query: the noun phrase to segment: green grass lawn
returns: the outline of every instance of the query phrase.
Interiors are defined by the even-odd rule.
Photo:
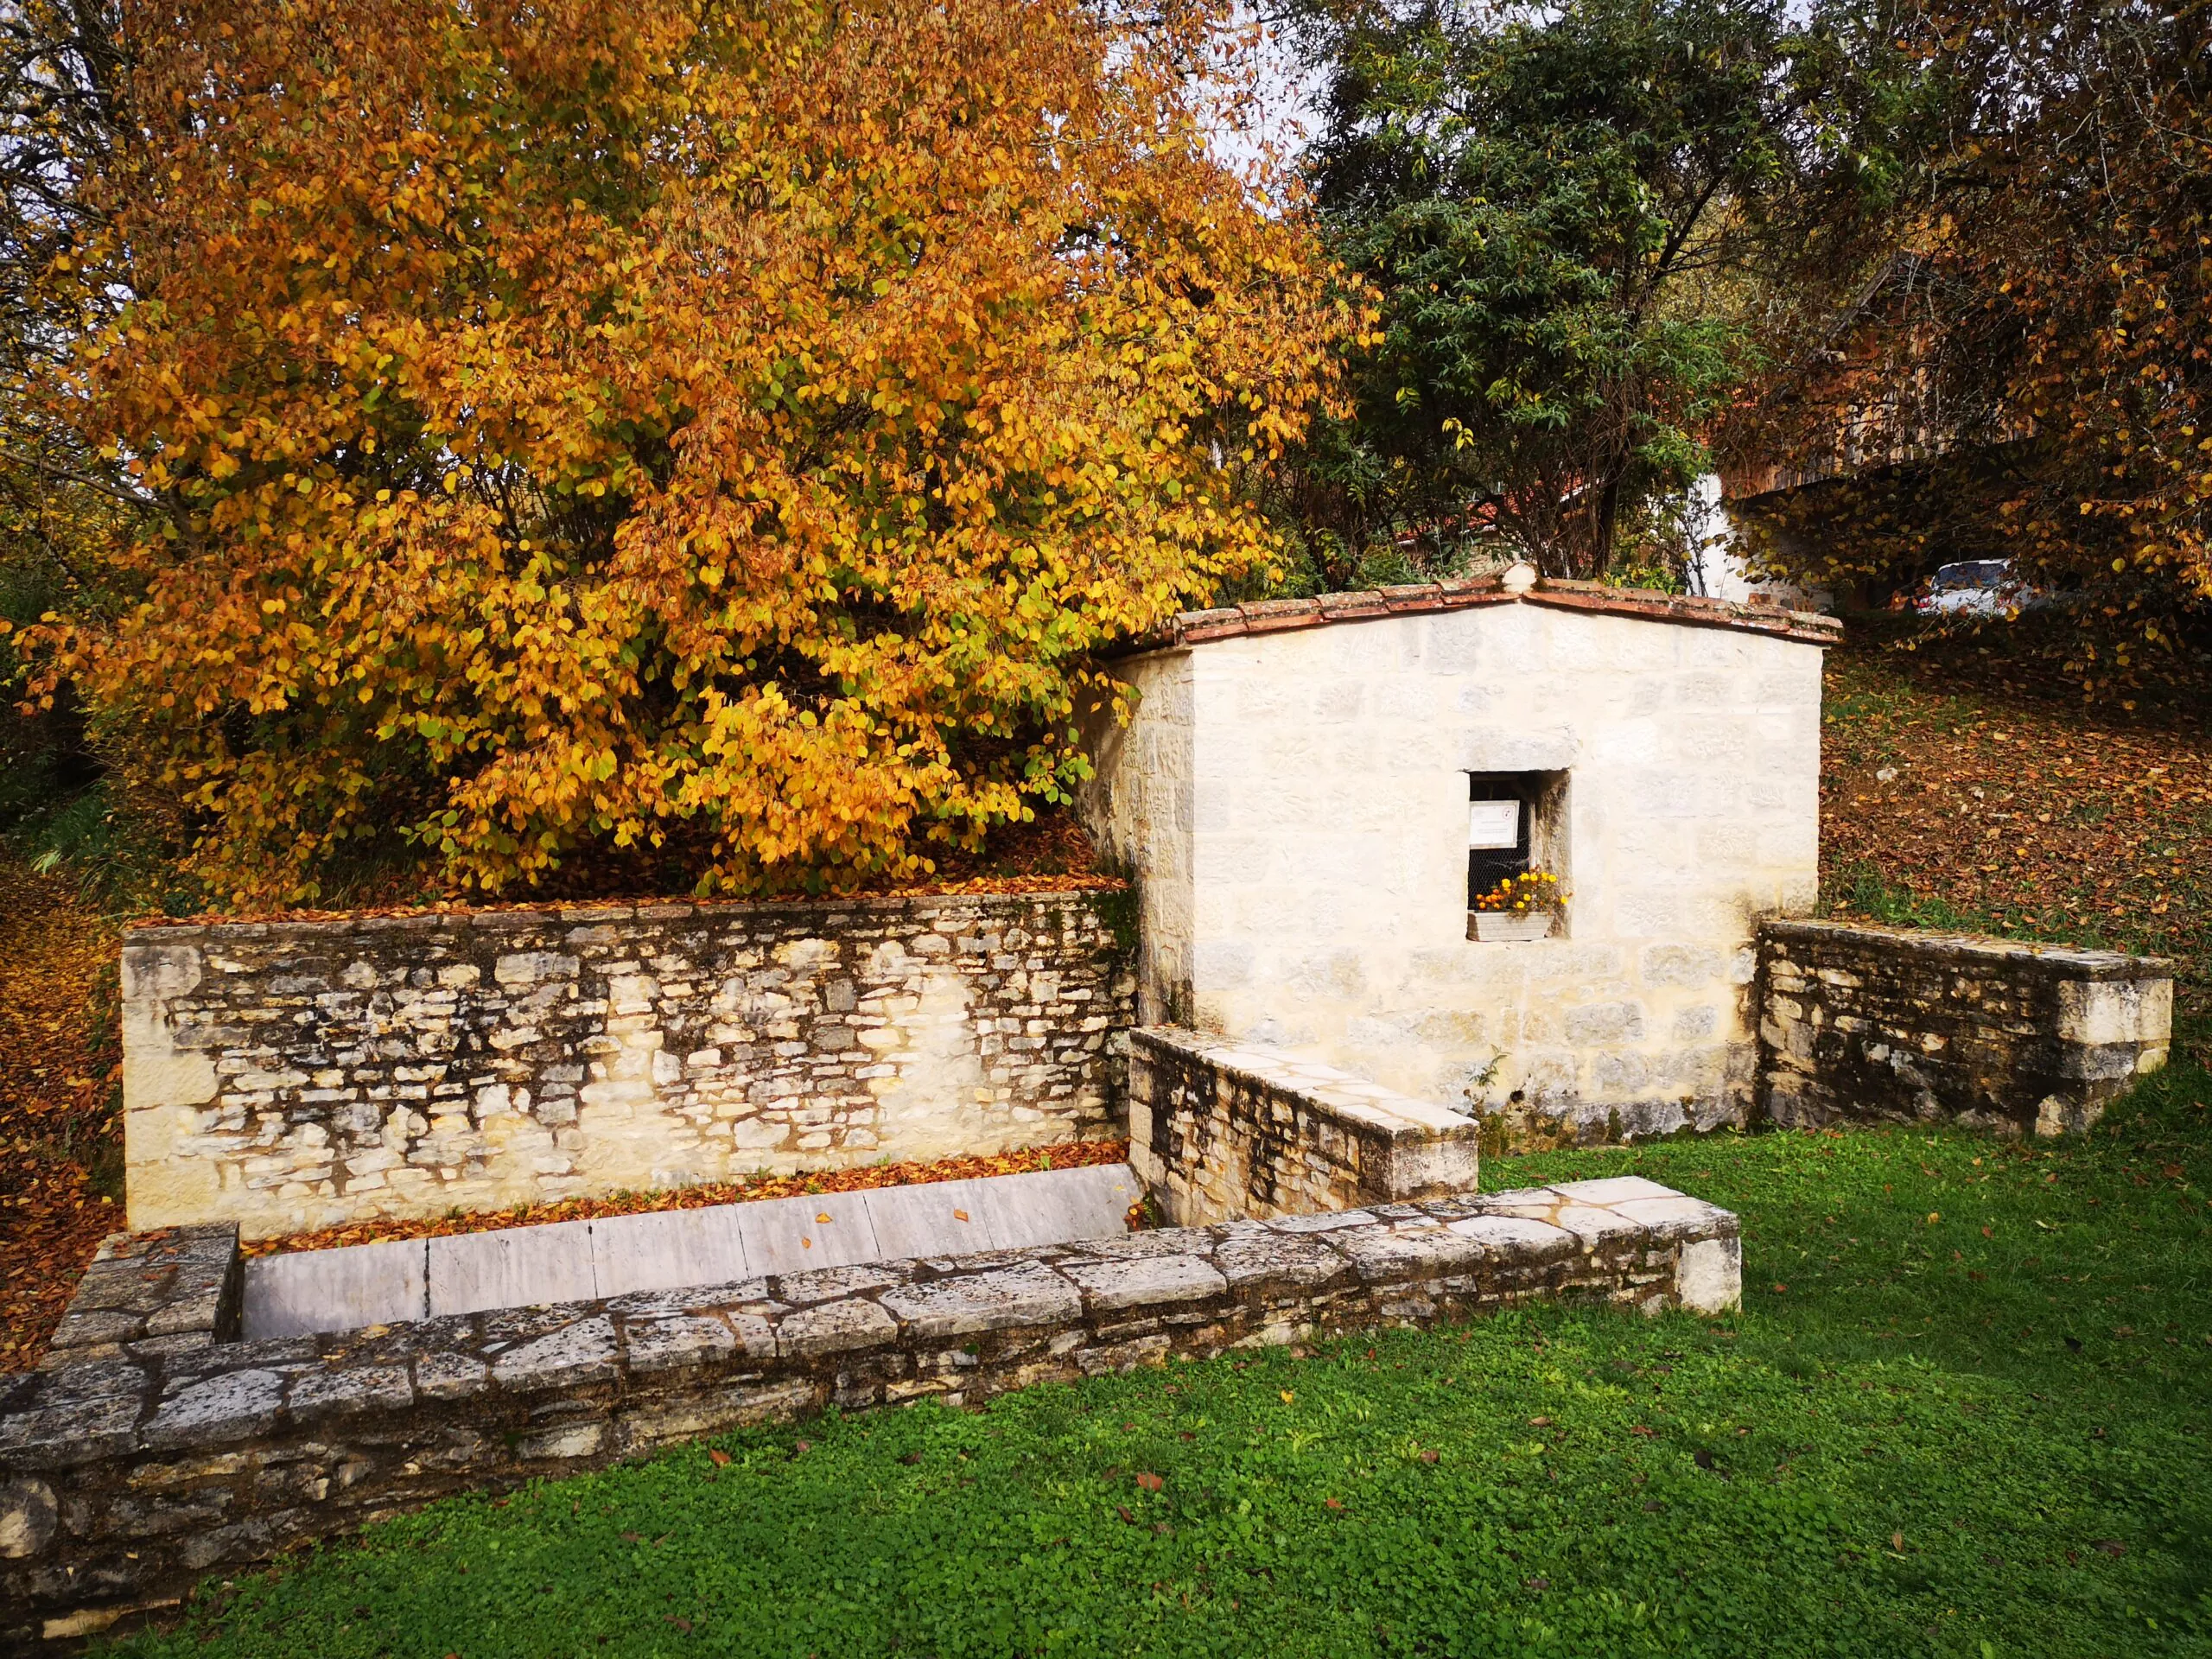
[[[1887,1655],[2031,1656],[2212,1653],[2212,1178],[2206,1072],[2178,1066],[2089,1142],[2047,1151],[1944,1134],[1766,1135],[1492,1162],[1490,1185],[1636,1170],[1734,1207],[1745,1217],[1746,1306],[1721,1322],[1539,1309],[1429,1333],[1402,1332],[1020,1394],[969,1414],[925,1407],[733,1435],[639,1465],[550,1484],[505,1500],[454,1500],[195,1599],[181,1629],[121,1643],[130,1655]]]

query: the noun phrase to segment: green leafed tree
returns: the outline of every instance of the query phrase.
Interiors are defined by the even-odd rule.
[[[1830,137],[1835,49],[1825,33],[1794,27],[1777,0],[1577,0],[1562,9],[1456,10],[1427,0],[1410,11],[1333,12],[1307,21],[1304,39],[1325,70],[1324,118],[1312,160],[1314,194],[1335,252],[1382,294],[1380,327],[1356,362],[1357,414],[1319,429],[1282,478],[1287,508],[1308,526],[1323,580],[1344,581],[1392,544],[1433,570],[1486,537],[1561,575],[1603,577],[1623,551],[1625,528],[1707,466],[1702,432],[1756,367],[1770,267],[1821,241],[1848,242],[1879,193],[1879,173]]]

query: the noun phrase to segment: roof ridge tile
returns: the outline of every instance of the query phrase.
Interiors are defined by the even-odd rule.
[[[1563,578],[1541,578],[1525,594],[1510,593],[1496,574],[1247,603],[1179,614],[1165,626],[1121,648],[1125,654],[1176,648],[1211,641],[1416,613],[1452,611],[1497,604],[1528,603],[1554,608],[1624,615],[1686,626],[1721,627],[1825,646],[1837,642],[1843,633],[1840,620],[1819,613],[1746,605],[1704,595],[1675,594]]]

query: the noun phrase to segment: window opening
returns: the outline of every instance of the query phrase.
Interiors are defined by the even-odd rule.
[[[1467,901],[1471,939],[1484,931],[1478,921],[1477,902],[1506,879],[1539,870],[1559,881],[1549,931],[1531,937],[1566,938],[1568,931],[1570,850],[1567,844],[1569,772],[1563,771],[1469,773]]]
[[[1478,895],[1490,890],[1506,876],[1523,873],[1529,868],[1535,788],[1541,785],[1538,774],[1470,774],[1470,814],[1468,860],[1468,903],[1471,907]]]

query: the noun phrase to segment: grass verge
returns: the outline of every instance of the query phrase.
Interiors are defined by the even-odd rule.
[[[1401,1332],[1021,1393],[970,1414],[926,1407],[747,1433],[499,1499],[456,1499],[194,1599],[180,1629],[124,1641],[127,1655],[1959,1655],[2205,1654],[2212,1643],[2212,1165],[2204,1124],[2212,1076],[2185,1064],[2155,1080],[2090,1140],[2050,1148],[1927,1133],[1773,1134],[1493,1161],[1490,1185],[1637,1171],[1729,1205],[1745,1217],[1748,1295],[1741,1316],[1714,1321],[1536,1308],[1430,1333]]]

